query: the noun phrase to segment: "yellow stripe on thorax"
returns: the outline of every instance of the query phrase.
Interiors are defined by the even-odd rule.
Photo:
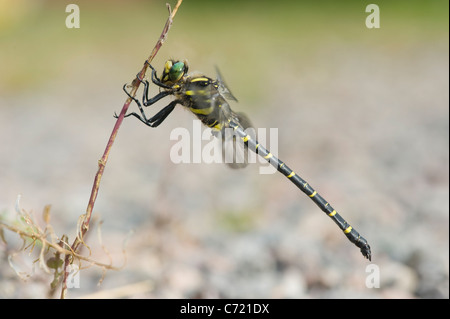
[[[197,78],[191,79],[190,83],[191,82],[195,82],[204,81],[209,81],[209,79],[205,77],[199,77]]]
[[[187,90],[186,92],[185,90],[185,95],[192,96],[198,95],[199,96],[206,96],[207,94],[208,93],[204,90]]]
[[[190,108],[191,111],[196,114],[207,115],[209,115],[214,109],[214,107],[212,106],[209,107],[204,109],[199,109],[191,107]]]

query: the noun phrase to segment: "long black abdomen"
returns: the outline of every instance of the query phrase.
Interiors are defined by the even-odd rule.
[[[363,237],[341,216],[337,213],[335,209],[304,180],[299,176],[284,163],[262,146],[254,139],[249,136],[240,126],[232,121],[229,121],[229,124],[242,139],[249,149],[255,152],[265,159],[281,173],[285,176],[303,192],[311,198],[321,210],[325,212],[339,227],[344,233],[347,238],[358,247],[359,247],[364,257],[371,260],[371,250],[367,240]]]

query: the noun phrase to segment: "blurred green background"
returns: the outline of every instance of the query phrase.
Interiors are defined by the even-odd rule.
[[[184,0],[175,18],[171,31],[153,63],[160,73],[166,58],[187,59],[191,69],[213,77],[217,65],[239,103],[231,106],[248,114],[256,127],[279,128],[278,156],[316,188],[372,244],[373,262],[379,266],[382,280],[380,289],[368,289],[365,285],[367,263],[336,227],[309,199],[278,174],[259,175],[257,164],[242,171],[231,171],[225,165],[189,164],[176,165],[170,162],[170,131],[178,126],[192,129],[193,115],[178,108],[158,129],[151,129],[132,119],[125,119],[109,158],[94,211],[103,219],[102,233],[116,265],[122,263],[121,247],[130,228],[136,231],[127,242],[127,264],[121,272],[108,272],[102,286],[96,287],[102,271],[94,268],[81,272],[82,288],[69,290],[69,297],[84,297],[98,291],[106,294],[100,297],[364,298],[448,298],[449,263],[448,234],[449,201],[448,182],[448,83],[448,1],[378,1],[381,28],[369,29],[365,26],[367,1],[200,1]],[[22,194],[22,206],[39,214],[45,204],[52,204],[52,222],[59,236],[66,232],[72,241],[78,216],[85,211],[97,166],[115,122],[112,114],[119,112],[125,100],[122,84],[131,82],[156,43],[168,15],[164,1],[75,1],[80,8],[81,28],[66,29],[66,1],[0,0],[0,210],[11,219],[17,194]],[[40,272],[23,284],[2,257],[0,297],[25,298],[44,297],[51,279]],[[149,280],[152,284],[142,291],[107,294],[110,290]],[[93,235],[90,240],[98,258],[106,258]],[[0,244],[0,253],[6,257],[16,248]],[[155,111],[166,104],[167,100],[153,107]],[[31,263],[23,259],[24,269]]]

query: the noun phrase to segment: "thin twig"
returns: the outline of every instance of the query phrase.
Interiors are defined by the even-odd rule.
[[[67,267],[71,264],[80,244],[84,244],[83,238],[86,232],[88,231],[93,209],[98,193],[100,183],[109,155],[116,136],[131,102],[132,98],[128,97],[123,106],[112,132],[102,157],[98,162],[99,167],[95,177],[85,216],[83,214],[83,222],[78,230],[78,234],[71,247],[73,253],[65,255],[64,268],[64,274],[62,283],[61,298],[64,299],[67,292],[67,280],[68,276]],[[179,0],[172,12],[170,5],[166,4],[169,11],[169,17],[167,20],[160,37],[150,55],[144,64],[139,74],[140,78],[144,78],[148,66],[147,62],[151,63],[153,59],[166,39],[169,30],[173,22],[173,19],[183,0]],[[130,95],[134,97],[140,85],[140,81],[135,78],[132,83]]]

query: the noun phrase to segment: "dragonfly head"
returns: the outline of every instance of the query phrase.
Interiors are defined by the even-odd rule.
[[[165,64],[163,73],[161,77],[161,82],[168,85],[172,85],[177,83],[187,74],[188,70],[188,68],[187,61],[182,61],[168,60]]]

